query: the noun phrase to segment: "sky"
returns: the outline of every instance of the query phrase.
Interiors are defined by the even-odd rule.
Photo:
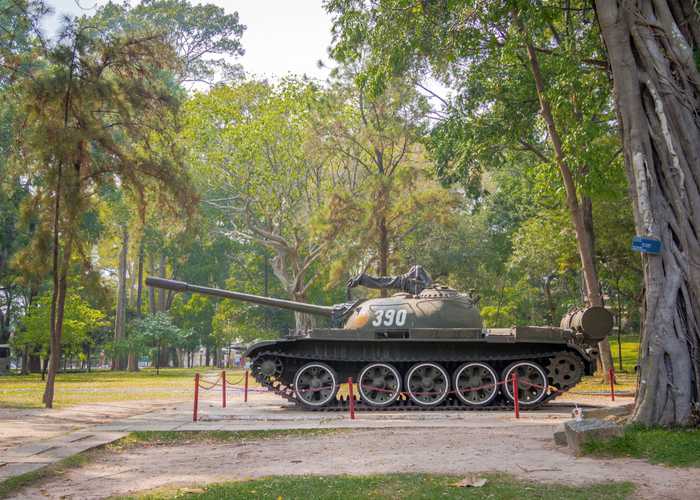
[[[318,68],[317,62],[322,59],[328,66],[329,58],[326,51],[330,43],[331,18],[323,9],[321,0],[210,0],[205,3],[213,3],[223,8],[227,13],[238,12],[240,22],[247,27],[241,40],[246,54],[237,60],[247,72],[255,76],[272,78],[283,76],[290,73],[323,79],[328,75],[328,68]],[[49,33],[55,33],[58,29],[61,16],[88,13],[97,6],[107,2],[102,0],[48,0],[46,2],[55,12],[52,18],[45,23],[45,30]]]

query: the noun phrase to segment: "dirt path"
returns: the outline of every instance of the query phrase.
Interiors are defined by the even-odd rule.
[[[101,453],[93,463],[59,477],[37,484],[18,493],[15,498],[74,498],[89,499],[120,495],[167,485],[179,485],[236,480],[271,475],[298,474],[367,474],[401,472],[417,472],[459,474],[494,471],[507,472],[522,478],[540,481],[581,484],[610,481],[632,481],[638,485],[637,494],[640,498],[700,498],[700,485],[697,481],[699,469],[678,469],[651,465],[639,460],[596,460],[585,458],[577,459],[556,449],[552,443],[550,426],[529,426],[526,430],[514,428],[449,429],[401,429],[357,430],[313,437],[281,438],[242,444],[230,444],[144,447],[131,449],[120,453]]]
[[[24,409],[0,408],[0,456],[10,448],[48,439],[94,425],[112,422],[113,420],[173,407],[178,401],[123,401],[111,403],[98,403],[79,405],[66,408],[48,410],[44,409]]]

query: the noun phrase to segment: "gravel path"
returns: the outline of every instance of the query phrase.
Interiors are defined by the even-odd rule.
[[[180,485],[237,480],[272,475],[299,474],[361,474],[418,472],[456,474],[496,471],[511,473],[518,477],[537,481],[581,484],[611,481],[631,481],[637,484],[636,494],[639,498],[700,499],[699,469],[669,468],[631,459],[597,460],[573,457],[554,447],[550,425],[514,427],[497,427],[442,429],[393,429],[359,430],[319,436],[278,438],[240,444],[198,444],[133,448],[119,453],[101,452],[93,463],[20,491],[14,498],[70,498],[91,499],[126,494],[167,485]]]

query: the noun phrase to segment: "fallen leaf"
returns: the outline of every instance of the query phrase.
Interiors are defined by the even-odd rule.
[[[463,488],[464,487],[483,487],[487,483],[487,479],[478,477],[473,475],[470,475],[455,483],[452,483],[450,486]]]

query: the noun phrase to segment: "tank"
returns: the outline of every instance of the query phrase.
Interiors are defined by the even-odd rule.
[[[302,331],[292,331],[284,338],[253,343],[244,355],[250,360],[251,373],[261,385],[306,409],[317,410],[343,409],[348,398],[338,397],[339,387],[351,377],[356,385],[358,405],[368,409],[496,409],[511,406],[514,400],[513,375],[517,378],[518,399],[522,408],[535,408],[565,392],[596,369],[597,345],[612,330],[612,316],[604,307],[573,308],[563,317],[559,326],[514,326],[506,328],[484,328],[478,307],[478,297],[433,282],[421,266],[414,266],[407,274],[393,277],[374,277],[362,274],[348,281],[349,289],[357,286],[398,290],[393,295],[325,306],[198,286],[155,277],[145,280],[149,286],[245,301],[329,318],[330,326]]]

